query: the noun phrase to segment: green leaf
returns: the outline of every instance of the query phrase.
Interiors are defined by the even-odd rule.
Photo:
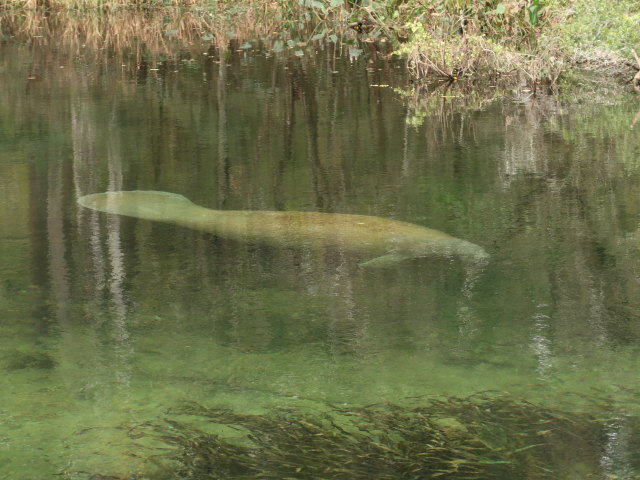
[[[529,21],[533,26],[537,25],[539,19],[538,14],[540,8],[537,4],[532,4],[532,5],[528,7],[529,13]]]
[[[336,43],[338,39],[337,35],[333,34],[329,36],[329,38],[331,42]]]
[[[312,0],[311,2],[311,6],[314,8],[318,9],[326,13],[326,8],[323,2],[316,0]]]
[[[344,0],[330,0],[330,6],[333,7],[337,7],[343,5]]]
[[[506,5],[505,7],[504,3],[501,3],[497,5],[496,10],[495,9],[496,14],[500,15],[504,14],[506,10]]]
[[[272,50],[273,51],[277,53],[277,52],[281,52],[284,48],[284,42],[281,40],[277,40],[273,43]]]
[[[311,39],[313,41],[323,39],[325,34],[323,33],[319,33],[314,35],[313,35]]]

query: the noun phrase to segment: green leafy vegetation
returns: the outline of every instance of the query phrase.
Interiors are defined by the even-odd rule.
[[[640,44],[640,11],[636,2],[599,1],[593,0],[578,0],[571,2],[562,2],[563,8],[559,8],[557,14],[563,20],[558,24],[555,34],[560,40],[564,49],[571,54],[575,61],[592,65],[607,65],[633,59],[632,49]]]
[[[411,21],[406,24],[410,33],[408,42],[400,47],[399,52],[407,55],[416,77],[423,78],[435,74],[455,80],[462,74],[521,72],[533,86],[539,82],[554,84],[567,68],[587,65],[596,69],[602,69],[611,74],[629,74],[632,45],[637,44],[640,38],[637,27],[640,15],[630,4],[622,2],[597,2],[593,0],[582,0],[578,2],[512,1],[495,1],[491,2],[439,1],[429,3],[426,7],[411,9]]]

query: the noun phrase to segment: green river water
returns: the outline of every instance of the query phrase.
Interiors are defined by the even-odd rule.
[[[411,84],[404,65],[371,45],[343,50],[319,45],[291,54],[245,48],[226,51],[178,52],[161,60],[81,52],[66,54],[43,46],[3,44],[0,49],[0,478],[10,480],[126,478],[154,478],[144,443],[129,434],[134,426],[162,420],[170,407],[189,401],[255,414],[280,406],[322,409],[324,404],[365,405],[433,394],[461,397],[490,390],[566,412],[589,411],[590,397],[607,398],[601,435],[589,461],[570,456],[549,459],[549,478],[640,479],[640,407],[640,134],[638,97],[631,93],[579,102],[533,94],[520,86],[490,100],[471,101],[454,88],[416,96],[402,94]],[[418,258],[381,269],[365,269],[349,254],[328,248],[285,248],[229,240],[178,226],[98,213],[76,205],[78,196],[109,190],[157,190],[178,193],[208,208],[232,210],[288,210],[375,215],[434,228],[482,246],[491,256],[485,266],[472,266],[455,257]]]

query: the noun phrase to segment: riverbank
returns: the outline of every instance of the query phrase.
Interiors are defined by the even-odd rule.
[[[574,70],[595,72],[602,81],[628,87],[640,67],[634,59],[633,47],[640,44],[640,13],[624,2],[588,0],[566,1],[514,0],[481,2],[440,0],[421,2],[414,0],[396,0],[361,2],[338,0],[272,1],[260,0],[237,2],[226,1],[174,0],[141,3],[134,6],[121,0],[25,0],[6,3],[0,18],[3,40],[16,38],[22,41],[61,43],[76,49],[87,47],[114,52],[135,49],[154,55],[166,54],[178,48],[201,48],[208,45],[220,49],[247,47],[257,40],[276,52],[321,42],[354,45],[388,42],[395,54],[404,56],[415,80],[420,83],[442,80],[480,79],[495,83],[495,77],[515,77],[535,90],[539,85],[556,86],[562,78],[575,78]]]

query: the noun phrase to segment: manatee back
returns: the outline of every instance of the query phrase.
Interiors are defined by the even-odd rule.
[[[174,193],[158,191],[114,191],[87,195],[79,198],[78,202],[81,206],[102,212],[152,220],[156,221],[171,222],[185,214],[185,210],[195,205],[184,196]]]

